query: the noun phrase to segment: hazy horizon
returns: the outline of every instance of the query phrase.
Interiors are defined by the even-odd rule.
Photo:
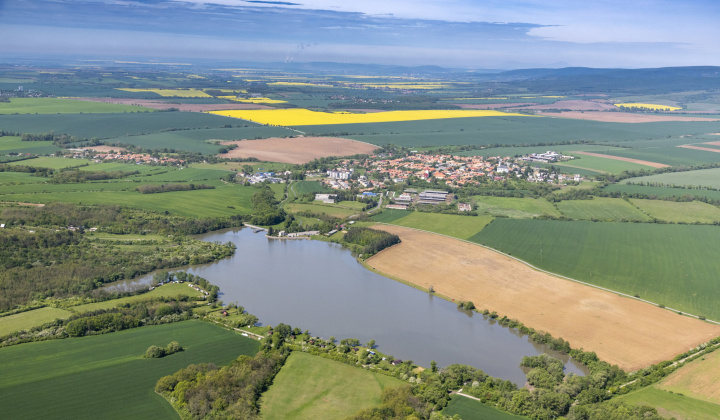
[[[365,1],[360,4],[330,0],[286,1],[228,0],[0,0],[0,58],[27,56],[135,57],[149,61],[177,58],[239,62],[330,62],[408,66],[430,65],[454,68],[507,69],[552,67],[637,68],[720,65],[720,29],[716,23],[720,13],[720,3],[707,0],[693,0],[680,3],[665,0],[626,2],[615,0],[580,5],[570,1],[511,0],[505,1],[437,0]]]

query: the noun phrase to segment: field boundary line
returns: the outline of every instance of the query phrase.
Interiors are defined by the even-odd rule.
[[[382,222],[375,222],[375,223],[384,225],[400,227],[441,236],[461,241],[470,244],[482,247],[489,250],[517,261],[537,271],[545,273],[553,276],[598,289],[609,292],[638,301],[650,304],[659,308],[674,312],[701,320],[699,316],[668,307],[660,308],[659,304],[624,293],[582,281],[555,273],[539,268],[521,259],[488,246],[467,240],[458,238],[451,236],[430,231]],[[720,322],[705,318],[707,319],[702,320],[720,326]]]

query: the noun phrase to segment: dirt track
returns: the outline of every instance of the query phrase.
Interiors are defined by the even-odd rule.
[[[657,168],[669,167],[670,165],[647,161],[635,159],[602,154],[589,152],[574,151],[569,153],[581,154],[585,155],[604,158],[635,163]]]
[[[690,149],[708,151],[713,152],[720,153],[720,149],[711,148],[709,147],[705,147],[690,145],[679,145],[681,146],[676,146],[678,147]],[[713,143],[709,143],[707,144],[711,144]]]
[[[537,271],[518,261],[479,246],[442,236],[400,227],[383,225],[375,227],[400,235],[402,243],[385,250],[366,262],[379,271],[426,288],[432,285],[436,293],[458,300],[471,300],[479,309],[488,309],[521,321],[528,326],[545,331],[569,341],[573,347],[595,351],[601,359],[631,371],[665,360],[720,335],[720,327],[670,312],[651,305]]]
[[[237,144],[238,148],[217,156],[231,158],[239,157],[243,158],[254,157],[263,161],[299,164],[306,163],[320,157],[337,156],[345,156],[357,154],[370,154],[377,146],[353,140],[331,137],[298,137],[296,138],[271,138],[260,140],[248,140],[223,142],[224,145]]]

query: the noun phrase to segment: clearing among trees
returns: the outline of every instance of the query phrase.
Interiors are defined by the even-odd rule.
[[[253,157],[263,161],[301,164],[309,162],[317,158],[332,156],[347,156],[357,154],[368,154],[375,150],[377,146],[359,141],[333,137],[299,137],[295,138],[271,138],[260,140],[247,140],[223,142],[223,145],[235,144],[239,147],[217,156],[228,158],[246,158]]]
[[[400,236],[402,242],[381,252],[366,261],[371,267],[381,272],[410,282],[425,288],[432,286],[436,293],[458,300],[473,302],[477,308],[489,310],[519,320],[528,326],[567,340],[574,347],[596,352],[601,359],[629,371],[633,371],[664,360],[668,360],[692,347],[708,341],[720,334],[720,326],[678,315],[670,311],[612,293],[563,279],[535,270],[519,261],[473,244],[442,236],[395,226],[375,226]]]

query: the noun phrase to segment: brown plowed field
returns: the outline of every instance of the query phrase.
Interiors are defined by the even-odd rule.
[[[589,152],[578,151],[568,152],[573,153],[604,158],[623,161],[629,162],[636,163],[657,168],[669,167],[669,165],[653,162],[635,159],[616,156],[602,154]]]
[[[698,117],[689,117],[678,115],[658,115],[636,114],[621,112],[588,112],[566,111],[558,113],[548,113],[543,115],[550,116],[597,121],[604,122],[629,123],[664,122],[665,121],[717,121],[717,119],[704,118]]]
[[[596,352],[601,359],[631,371],[665,360],[720,335],[720,326],[685,317],[651,305],[537,271],[518,261],[479,246],[451,238],[401,227],[382,225],[377,228],[399,235],[403,242],[381,252],[366,261],[370,266],[379,271],[426,288],[432,285],[436,293],[458,300],[473,301],[477,308],[492,310],[518,320],[529,326],[567,340],[574,347]]]
[[[245,110],[274,109],[266,105],[254,104],[180,104],[165,102],[155,100],[124,98],[70,98],[73,99],[87,101],[108,103],[141,106],[149,108],[163,110],[172,108],[176,108],[181,111],[192,112],[204,112],[222,110]]]
[[[690,149],[700,150],[713,152],[720,153],[720,149],[711,148],[709,147],[705,147],[690,145],[679,145],[681,146],[676,146],[678,147]],[[710,144],[712,143],[707,143]]]
[[[235,144],[239,146],[225,154],[217,156],[229,158],[245,158],[254,157],[263,161],[300,164],[309,162],[316,158],[332,156],[345,156],[357,154],[368,154],[375,150],[377,146],[353,140],[331,137],[298,137],[296,138],[271,138],[260,140],[248,140],[221,142],[225,145]]]

